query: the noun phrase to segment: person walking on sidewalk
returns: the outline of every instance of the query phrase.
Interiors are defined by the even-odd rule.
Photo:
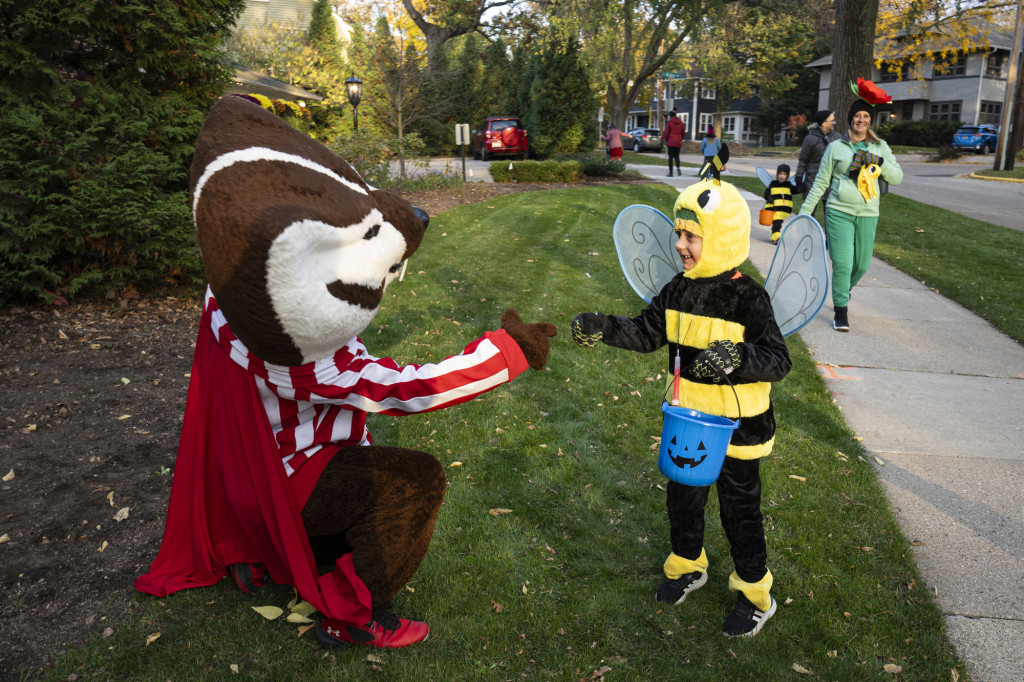
[[[622,159],[623,151],[621,135],[613,122],[609,122],[608,127],[607,134],[600,136],[602,140],[607,141],[610,159],[614,161]]]
[[[849,331],[848,308],[850,289],[858,283],[870,266],[879,212],[878,177],[893,185],[902,182],[903,172],[886,142],[878,137],[871,125],[874,104],[891,101],[891,97],[870,81],[859,77],[857,89],[859,96],[850,107],[848,115],[849,130],[842,138],[828,145],[823,156],[817,177],[800,210],[800,215],[811,215],[822,196],[830,189],[831,194],[825,209],[825,227],[828,239],[828,250],[832,265],[832,298],[835,314],[832,328],[845,332]]]
[[[668,154],[668,177],[673,177],[673,159],[675,163],[676,172],[681,176],[680,161],[679,157],[682,141],[685,136],[685,127],[681,120],[677,115],[675,110],[671,110],[668,115],[668,119],[665,126],[664,137]]]
[[[825,151],[828,145],[841,137],[835,129],[836,123],[835,113],[828,110],[821,110],[815,114],[815,123],[811,125],[801,147],[795,178],[797,185],[802,187],[802,193],[807,196],[815,181]],[[827,189],[821,200],[824,206],[827,202],[829,193]]]
[[[707,133],[701,143],[701,153],[704,157],[704,165],[711,163],[715,156],[721,151],[722,143],[717,137],[715,133],[714,126],[709,126]]]

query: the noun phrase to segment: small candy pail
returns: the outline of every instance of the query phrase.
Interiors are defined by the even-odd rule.
[[[710,415],[691,409],[662,404],[664,415],[658,465],[662,474],[674,482],[697,487],[711,485],[719,477],[733,431],[739,426],[739,421]]]
[[[774,211],[770,209],[766,208],[762,208],[759,213],[759,224],[763,226],[771,226],[773,222]]]

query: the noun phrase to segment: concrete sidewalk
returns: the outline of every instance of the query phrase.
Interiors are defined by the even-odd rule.
[[[912,542],[916,563],[945,617],[948,636],[967,665],[973,679],[982,682],[1021,682],[1024,678],[1024,348],[984,320],[875,258],[867,275],[855,289],[849,305],[850,333],[835,332],[831,326],[833,311],[830,297],[816,319],[800,331],[848,425],[860,436],[885,489],[904,536]],[[766,275],[774,252],[767,229],[756,225],[762,199],[746,192],[753,220],[750,260]],[[650,177],[681,188],[694,182],[693,170],[683,169],[684,177],[666,178],[664,168],[638,167]]]

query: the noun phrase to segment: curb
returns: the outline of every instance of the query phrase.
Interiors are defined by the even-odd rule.
[[[978,175],[976,171],[972,171],[969,175],[970,178],[990,181],[1005,182],[1024,184],[1024,179],[1012,178],[1004,178],[988,176]]]

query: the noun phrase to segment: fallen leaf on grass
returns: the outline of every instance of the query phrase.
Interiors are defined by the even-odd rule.
[[[837,650],[829,650],[826,655],[830,658],[837,658],[838,654]]]
[[[885,462],[875,455],[873,458],[876,463],[880,466],[885,466]]]
[[[297,636],[300,637],[304,635],[304,634],[315,626],[315,622],[314,624],[304,625],[298,628]]]
[[[124,386],[128,384],[132,381],[131,380],[125,377],[122,377],[120,380]]]
[[[305,624],[314,623],[314,621],[308,617],[299,613],[292,612],[288,615],[286,619],[289,623]]]
[[[28,424],[28,425],[20,430],[21,432],[26,434],[29,433],[33,432],[37,430],[37,425],[35,424]]]
[[[7,543],[10,539],[9,534],[5,533],[2,535],[0,535],[0,544]]]
[[[109,545],[108,541],[104,540],[102,544],[98,549],[97,551],[99,552],[103,552]]]
[[[289,609],[291,613],[309,617],[316,612],[316,608],[308,602],[304,601],[300,601],[289,605]]]
[[[784,605],[786,606],[790,605],[793,601],[793,599],[792,598],[788,598],[784,601]]]
[[[892,663],[883,665],[883,669],[886,673],[893,674],[897,674],[902,672],[902,667],[898,665]]]
[[[590,674],[589,679],[592,680],[596,680],[603,679],[604,675],[612,670],[609,666],[604,666],[600,668],[595,670]]]
[[[104,630],[102,634],[103,639],[104,638],[108,638],[114,634],[114,630],[113,628],[108,626]],[[155,635],[158,637],[159,635],[160,634]]]
[[[283,614],[283,610],[279,607],[275,606],[267,606],[255,607],[250,607],[267,620],[273,620],[278,618]]]
[[[117,420],[124,420],[129,418],[132,416],[129,414],[125,414],[118,417]]]
[[[449,467],[459,467],[463,466],[462,462],[458,461],[457,461],[450,463]]]
[[[802,476],[794,475],[792,475],[792,474],[788,476],[788,478],[804,482],[806,481],[806,478]]]
[[[117,522],[123,521],[128,518],[130,507],[123,507],[114,515],[113,519]]]
[[[147,636],[145,644],[148,646],[159,638],[160,638],[161,634],[160,632],[157,632]]]
[[[496,601],[492,600],[492,609],[497,613],[499,613],[503,611],[504,607]]]
[[[498,516],[503,514],[512,513],[513,510],[509,509],[499,508],[491,508],[488,513],[493,516]]]
[[[113,499],[114,493],[115,492],[111,491],[107,494],[106,498],[110,506],[111,507],[116,509],[118,507],[117,506]]]
[[[14,468],[12,468],[9,473],[4,476],[2,480],[4,481],[2,482],[8,482],[12,481],[15,477],[15,473],[13,469]]]
[[[232,673],[235,674],[239,674],[239,666],[236,664],[230,664],[229,668]]]
[[[812,670],[805,668],[795,662],[792,666],[792,669],[796,672],[800,674],[810,675],[812,676],[815,674]]]
[[[384,664],[386,662],[382,658],[374,654],[368,654],[366,658],[368,662],[380,664]]]

